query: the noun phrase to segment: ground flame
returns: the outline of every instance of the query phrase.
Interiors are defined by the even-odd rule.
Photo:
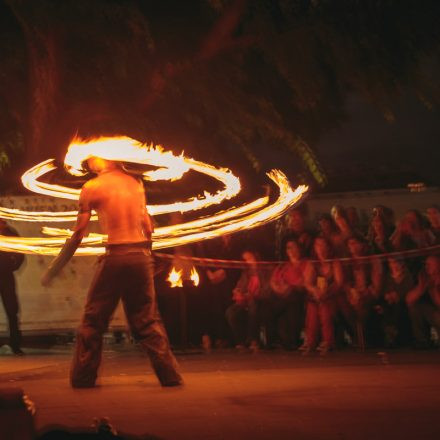
[[[172,288],[179,287],[183,287],[182,272],[182,270],[177,271],[173,266],[168,276],[167,280]]]

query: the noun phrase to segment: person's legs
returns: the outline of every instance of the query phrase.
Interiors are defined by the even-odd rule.
[[[119,300],[118,283],[119,275],[116,267],[107,256],[100,261],[93,281],[90,287],[81,324],[77,332],[75,351],[71,369],[71,385],[78,388],[83,387],[90,387],[94,386],[97,376],[97,372],[101,361],[102,341],[103,334],[107,329],[110,318],[114,311]]]
[[[259,345],[259,333],[260,327],[259,304],[257,300],[251,300],[248,305],[248,317],[247,336],[247,340],[251,345],[255,345],[255,344]]]
[[[21,344],[21,333],[19,329],[18,312],[19,314],[19,305],[17,296],[14,276],[12,272],[8,272],[1,275],[1,283],[0,290],[3,303],[9,326],[9,344],[14,353],[18,354],[22,353],[20,348]]]
[[[305,344],[307,349],[312,350],[316,347],[318,338],[319,327],[318,314],[318,304],[310,301],[308,301],[306,307],[306,322],[305,329],[306,339]]]
[[[238,345],[244,345],[246,337],[245,332],[245,326],[247,321],[246,312],[245,308],[243,306],[233,303],[235,304],[230,305],[226,311],[226,319],[230,327],[233,334],[234,343]]]
[[[426,329],[427,323],[426,316],[426,304],[415,304],[409,307],[409,314],[410,316],[413,335],[413,342],[417,348],[426,348],[429,346],[428,335]]]
[[[320,303],[318,309],[319,319],[322,331],[322,339],[324,344],[324,348],[328,350],[334,347],[334,336],[333,313],[333,307],[329,302]]]
[[[292,295],[292,301],[289,307],[290,311],[290,315],[292,329],[291,330],[292,343],[294,347],[300,345],[301,331],[303,330],[305,318],[305,293],[302,291],[295,291]]]
[[[162,386],[172,386],[182,384],[182,379],[178,371],[178,364],[171,350],[166,332],[161,319],[157,306],[153,275],[153,262],[151,256],[142,254],[129,254],[124,257],[125,265],[121,275],[126,282],[122,293],[122,300],[129,325],[134,339],[138,341],[142,349],[148,354],[153,368]]]
[[[278,309],[277,304],[279,300],[276,297],[272,296],[264,300],[262,304],[262,309],[261,314],[262,322],[265,327],[266,331],[266,344],[268,348],[273,347],[274,342],[276,338],[276,324],[278,320]]]
[[[438,310],[435,306],[430,304],[426,304],[425,311],[425,315],[428,322],[430,326],[434,328],[436,331],[438,336],[440,337],[440,310]]]

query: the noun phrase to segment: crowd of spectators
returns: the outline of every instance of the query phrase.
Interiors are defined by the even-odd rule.
[[[280,348],[287,350],[300,350],[304,355],[316,350],[324,355],[332,350],[348,347],[363,349],[367,347],[384,348],[413,347],[421,350],[436,347],[440,333],[440,251],[434,247],[440,244],[440,207],[430,206],[424,214],[414,209],[408,210],[403,217],[396,221],[392,210],[384,206],[377,206],[372,210],[368,225],[361,225],[355,207],[334,206],[329,213],[322,214],[311,228],[308,224],[304,208],[300,206],[291,210],[274,228],[255,230],[247,234],[223,237],[205,242],[195,252],[207,257],[230,260],[242,260],[244,264],[240,269],[200,266],[198,270],[202,278],[199,286],[187,292],[190,297],[185,325],[193,329],[189,343],[202,346],[206,350],[216,347],[235,347],[241,350],[252,350]],[[161,305],[166,325],[175,320],[162,298]]]

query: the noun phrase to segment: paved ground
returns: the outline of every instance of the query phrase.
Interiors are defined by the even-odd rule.
[[[278,351],[253,353],[224,350],[208,354],[178,353],[186,384],[181,389],[162,389],[158,384],[145,358],[131,346],[114,349],[109,345],[105,351],[99,388],[89,390],[71,390],[67,380],[71,351],[67,348],[54,348],[46,351],[28,349],[26,357],[18,358],[6,353],[0,354],[0,387],[17,386],[22,387],[37,406],[36,424],[39,429],[56,423],[70,427],[89,426],[94,417],[107,416],[117,430],[138,435],[149,434],[165,439],[324,439],[328,440],[363,439],[440,439],[440,351],[420,352],[400,351],[381,353],[374,351],[362,353],[346,352],[333,353],[324,359],[317,356],[305,358],[298,354]]]

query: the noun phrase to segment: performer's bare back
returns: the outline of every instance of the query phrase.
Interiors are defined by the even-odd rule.
[[[108,244],[134,243],[151,240],[152,226],[147,212],[145,192],[142,182],[119,169],[115,168],[99,175],[95,178],[90,180],[83,186],[80,197],[80,212],[95,210],[98,216],[101,232],[108,234]]]

